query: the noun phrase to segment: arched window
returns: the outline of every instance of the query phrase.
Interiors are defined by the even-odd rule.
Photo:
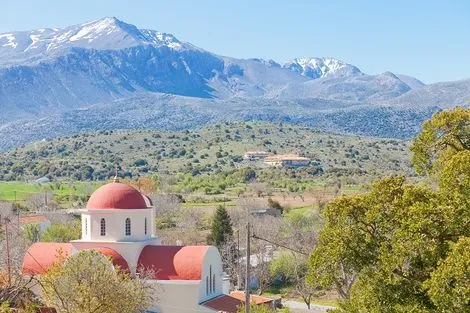
[[[127,236],[131,236],[131,222],[130,218],[126,218],[125,223],[125,235]]]
[[[209,293],[209,278],[210,277],[206,276],[206,295],[210,294]]]
[[[85,218],[84,231],[85,235],[89,234],[88,233],[88,218]]]
[[[213,288],[212,292],[215,292],[216,287],[215,282],[215,274],[213,274],[212,279],[212,288]]]
[[[105,236],[106,234],[106,222],[104,218],[102,218],[100,222],[100,234],[101,236]]]
[[[211,293],[213,292],[212,277],[211,279],[212,275],[212,266],[210,266],[209,279],[209,289]]]
[[[147,218],[145,218],[144,225],[144,234],[147,235]]]

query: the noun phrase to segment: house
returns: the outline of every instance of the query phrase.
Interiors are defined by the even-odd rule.
[[[154,303],[150,311],[161,313],[219,312],[236,313],[233,309],[235,304],[240,305],[241,301],[223,293],[228,291],[226,275],[223,271],[221,257],[217,249],[212,246],[174,246],[162,245],[160,239],[155,233],[155,208],[149,198],[134,188],[116,181],[105,185],[94,192],[88,201],[86,208],[81,210],[82,234],[81,239],[65,243],[35,243],[28,250],[24,257],[22,271],[24,276],[42,275],[56,262],[63,262],[70,256],[81,250],[95,250],[109,257],[114,265],[129,271],[132,276],[149,269],[154,273],[151,281],[158,286],[158,302]],[[231,306],[225,307],[229,301]]]
[[[247,151],[244,155],[244,159],[249,161],[253,161],[265,159],[267,156],[268,158],[269,153],[264,151]]]
[[[301,167],[308,166],[310,163],[310,159],[305,157],[301,157],[297,155],[287,154],[285,155],[275,155],[267,157],[264,159],[264,163],[270,166],[277,167]]]

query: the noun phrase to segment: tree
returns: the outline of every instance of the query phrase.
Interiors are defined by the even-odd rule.
[[[275,258],[270,264],[270,272],[273,277],[281,278],[288,284],[292,286],[294,295],[302,298],[309,310],[310,308],[312,297],[319,291],[316,287],[306,283],[307,269],[308,271],[307,261],[307,257],[297,254],[285,252]]]
[[[430,174],[439,181],[439,187],[433,189],[419,185],[407,184],[404,178],[399,176],[385,178],[374,183],[368,193],[352,196],[342,196],[332,201],[324,212],[325,226],[320,233],[318,246],[312,252],[309,262],[309,282],[326,289],[335,288],[345,300],[341,304],[340,312],[469,312],[468,299],[470,292],[468,264],[463,256],[468,250],[468,239],[470,235],[470,203],[469,199],[470,179],[469,123],[470,117],[468,109],[458,109],[437,114],[423,126],[423,131],[413,143],[413,158],[417,171]],[[454,305],[460,309],[454,310],[447,303],[456,296]]]
[[[452,156],[461,151],[470,150],[470,108],[457,108],[453,110],[439,112],[433,115],[431,119],[424,122],[421,133],[415,139],[411,147],[413,154],[412,160],[416,170],[420,174],[424,173],[433,174],[443,168],[443,166]]]
[[[85,313],[98,312],[107,313],[130,312],[140,312],[150,308],[154,300],[155,292],[155,285],[148,281],[138,278],[132,278],[129,273],[118,268],[114,268],[110,259],[93,250],[86,250],[69,257],[65,263],[55,265],[47,272],[39,278],[42,298],[46,305],[56,308],[59,313]]]
[[[250,307],[250,312],[255,313],[271,313],[276,312],[276,310],[266,305],[261,305],[251,304]],[[246,306],[242,305],[238,308],[237,313],[244,313],[245,311],[245,307]],[[281,310],[281,312],[288,313],[290,312],[290,310],[286,308],[285,308]]]
[[[277,210],[282,214],[284,209],[280,203],[278,201],[274,200],[270,197],[268,199],[268,206],[269,208]]]
[[[219,206],[216,211],[212,221],[211,228],[210,240],[212,244],[221,249],[224,244],[233,236],[233,231],[230,217],[227,211],[223,206]]]
[[[469,256],[470,246],[470,237],[462,237],[458,242],[454,244],[448,256],[440,263],[438,268],[432,273],[431,278],[427,281],[426,286],[431,298],[438,308],[439,311],[444,313],[459,312],[470,312],[470,260]]]
[[[59,222],[53,224],[45,230],[43,235],[41,236],[41,240],[45,242],[68,242],[72,240],[76,240],[80,238],[81,234],[81,225],[79,221],[71,221],[69,222]]]

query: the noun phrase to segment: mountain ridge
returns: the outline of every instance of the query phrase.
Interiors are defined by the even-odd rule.
[[[59,29],[53,28],[0,34],[0,136],[11,135],[13,130],[30,124],[35,133],[26,131],[18,144],[37,139],[36,133],[44,134],[45,138],[60,136],[70,123],[75,131],[88,130],[99,127],[83,114],[77,114],[82,110],[106,114],[115,101],[133,99],[127,108],[137,120],[142,121],[147,116],[156,116],[149,111],[137,109],[136,105],[159,110],[165,106],[174,116],[166,116],[169,125],[186,124],[182,117],[183,113],[192,114],[191,127],[201,127],[209,120],[218,122],[233,119],[230,114],[244,120],[249,119],[288,120],[327,130],[335,130],[368,135],[382,135],[400,138],[409,137],[419,129],[419,123],[435,111],[457,105],[463,105],[470,96],[470,80],[426,85],[414,77],[387,72],[376,75],[364,74],[359,68],[338,59],[309,57],[296,58],[281,65],[274,60],[252,59],[239,59],[215,54],[180,40],[168,33],[139,28],[115,18],[107,18]],[[392,115],[401,116],[406,112],[408,129],[396,129],[394,134],[392,124],[385,126],[382,132],[374,128],[369,131],[360,125],[379,124],[383,121],[397,121]],[[135,127],[170,128],[161,121],[148,121]],[[171,95],[180,111],[164,105],[161,94]],[[15,142],[0,143],[0,149],[14,148]],[[368,121],[360,111],[367,112],[378,121]],[[339,116],[355,127],[349,127],[338,121]],[[67,114],[74,115],[78,120],[68,121]],[[114,120],[109,123],[118,128],[120,122]],[[325,104],[332,105],[326,115]],[[127,116],[122,116],[124,124],[128,125]],[[58,131],[47,131],[53,125]],[[154,93],[156,97],[148,97],[147,93]],[[416,114],[412,123],[412,109]],[[297,111],[293,116],[292,107]]]

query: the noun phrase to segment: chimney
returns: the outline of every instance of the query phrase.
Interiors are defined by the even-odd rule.
[[[223,272],[222,275],[221,279],[222,283],[222,293],[228,295],[230,292],[230,278],[227,273]]]

